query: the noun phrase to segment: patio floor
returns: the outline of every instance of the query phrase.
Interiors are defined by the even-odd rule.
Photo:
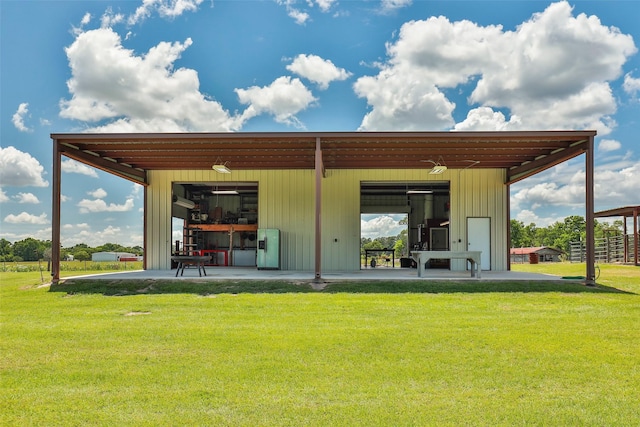
[[[497,281],[507,280],[512,281],[553,281],[562,280],[560,276],[508,271],[482,271],[482,279],[470,277],[470,271],[452,271],[445,269],[430,269],[426,270],[427,277],[419,278],[417,274],[417,270],[413,268],[389,268],[381,267],[362,269],[358,271],[332,272],[322,273],[322,281],[351,280],[363,281],[382,280],[442,280]],[[316,274],[312,271],[259,270],[254,267],[206,267],[206,276],[199,277],[198,268],[185,268],[183,275],[176,277],[176,270],[143,270],[107,273],[82,277],[96,279],[121,279],[158,280],[162,279],[215,280],[273,280],[296,281],[312,281]]]

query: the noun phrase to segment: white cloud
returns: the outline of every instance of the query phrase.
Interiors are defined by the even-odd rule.
[[[28,204],[39,204],[40,202],[39,200],[34,194],[30,193],[24,193],[20,192],[15,196],[13,197],[19,202],[17,203]]]
[[[74,230],[69,236],[65,233],[60,237],[64,246],[72,246],[80,243],[84,243],[90,246],[96,246],[101,245],[107,242],[127,244],[128,240],[127,236],[123,233],[121,228],[109,225],[104,230],[91,230],[90,227],[84,227],[79,230]]]
[[[609,133],[615,124],[610,116],[616,112],[616,103],[609,82],[618,78],[627,59],[637,51],[631,36],[623,34],[616,28],[604,26],[597,17],[581,14],[574,17],[569,3],[562,1],[551,5],[512,31],[504,31],[501,26],[483,26],[467,21],[450,22],[446,17],[434,17],[421,21],[409,21],[402,26],[396,41],[387,45],[388,60],[381,65],[379,75],[361,77],[353,87],[357,95],[366,98],[371,110],[364,118],[361,125],[362,130],[385,129],[427,130],[449,128],[453,123],[452,113],[455,106],[444,94],[443,89],[462,89],[462,85],[471,85],[472,92],[468,102],[478,105],[456,129],[489,129],[493,123],[497,129],[555,129],[586,128],[595,129],[602,135]],[[508,117],[499,111],[509,110]]]
[[[72,26],[72,34],[77,35],[83,32],[83,28],[91,22],[92,16],[91,14],[87,12],[82,18],[79,27]]]
[[[41,225],[50,223],[46,213],[42,213],[39,217],[25,212],[21,212],[20,214],[16,215],[11,214],[6,216],[4,219],[5,222],[13,224],[32,224]]]
[[[564,219],[564,217],[553,216],[547,217],[541,217],[536,214],[532,211],[528,210],[523,210],[518,213],[515,219],[522,222],[523,224],[528,225],[533,223],[538,227],[547,227],[557,222],[562,222]]]
[[[102,199],[106,197],[107,196],[107,192],[103,189],[102,188],[98,188],[98,189],[86,193],[93,197],[97,199]]]
[[[619,77],[626,59],[637,51],[632,38],[621,33],[618,29],[604,26],[596,16],[579,15],[574,18],[571,6],[566,2],[558,2],[550,5],[544,12],[536,14],[528,21],[520,25],[515,32],[505,32],[501,38],[500,50],[492,50],[492,63],[490,67],[482,70],[482,75],[469,100],[482,104],[507,108],[522,119],[522,125],[527,128],[596,128],[601,135],[611,131],[606,116],[615,113],[616,105],[608,82]]]
[[[361,236],[369,238],[397,236],[407,226],[399,225],[399,220],[389,215],[381,215],[379,216],[374,216],[368,219],[363,217],[361,220]]]
[[[22,132],[31,132],[32,130],[25,125],[24,121],[25,117],[29,117],[28,103],[21,103],[18,108],[16,112],[12,117],[12,122],[17,129]]]
[[[131,25],[135,24],[142,21],[150,16],[152,12],[156,11],[161,17],[170,18],[174,18],[181,15],[185,12],[190,11],[196,11],[203,0],[143,0],[143,4],[137,8],[134,14],[129,17],[128,22]]]
[[[630,96],[636,97],[640,91],[640,78],[633,78],[630,73],[627,73],[624,78],[623,88]]]
[[[6,194],[2,188],[0,188],[0,202],[6,202],[10,200],[8,196]]]
[[[329,60],[325,60],[316,55],[308,55],[300,54],[295,58],[291,64],[286,67],[288,70],[317,84],[320,89],[327,89],[330,83],[337,80],[345,80],[351,76],[351,73],[342,68],[337,67]]]
[[[599,151],[608,152],[617,150],[621,148],[621,144],[618,140],[602,139],[598,145],[598,149]]]
[[[311,15],[307,10],[312,8],[317,5],[320,11],[324,13],[330,12],[334,5],[339,2],[336,0],[308,0],[299,3],[303,3],[303,7],[298,7],[298,0],[275,0],[280,6],[284,6],[289,17],[290,17],[299,25],[304,25],[311,19]],[[336,12],[335,16],[340,16],[341,12]],[[304,4],[306,4],[306,9],[304,8]]]
[[[315,2],[319,7],[322,12],[328,12],[335,3],[337,3],[337,0],[315,0]]]
[[[62,172],[69,173],[75,173],[85,175],[91,177],[97,178],[98,176],[97,172],[92,168],[88,166],[76,161],[71,159],[61,161],[61,168]]]
[[[520,119],[516,116],[511,117],[509,121],[507,121],[503,113],[494,111],[491,107],[480,107],[469,111],[465,120],[456,124],[454,129],[457,131],[477,131],[490,130],[507,131],[520,125]]]
[[[110,6],[101,18],[101,27],[104,28],[111,27],[118,24],[123,22],[125,18],[123,14],[113,12]]]
[[[87,199],[81,200],[77,205],[80,209],[80,213],[112,212],[126,212],[132,210],[134,206],[134,202],[132,198],[128,198],[124,204],[120,205],[112,203],[107,204],[104,200],[100,199],[91,200]]]
[[[247,89],[235,89],[241,103],[250,105],[243,114],[243,120],[247,120],[250,118],[264,113],[273,115],[278,122],[296,125],[301,125],[295,115],[308,107],[316,101],[312,94],[299,79],[283,76],[278,78],[268,86],[262,87],[254,86]]]
[[[392,67],[383,71],[375,77],[367,76],[359,78],[354,85],[354,90],[359,97],[367,98],[367,102],[372,108],[370,112],[365,115],[358,130],[370,131],[375,130],[408,130],[406,131],[446,128],[454,124],[452,113],[455,107],[435,85],[416,76],[412,79],[402,73],[397,73]]]
[[[12,146],[5,148],[0,147],[0,181],[5,186],[23,186],[46,187],[50,184],[43,179],[44,167],[34,158],[29,154],[21,151]]]
[[[89,13],[85,13],[85,14],[81,20],[81,25],[84,25],[82,26],[89,24],[89,23],[91,20],[91,14]]]
[[[537,215],[544,216],[538,212],[556,208],[585,209],[585,176],[584,169],[573,166],[556,167],[551,171],[560,170],[544,177],[544,181],[539,181],[531,178],[512,186],[511,206],[512,210],[517,213],[513,216],[518,218],[521,211],[530,211]],[[608,165],[598,166],[595,171],[594,182],[594,191],[596,210],[608,209],[633,204],[638,200],[638,182],[640,182],[640,162],[628,160]]]
[[[530,206],[532,210],[544,206],[566,206],[576,207],[584,205],[585,196],[584,183],[576,182],[571,182],[564,185],[560,185],[554,182],[546,182],[522,189],[515,194],[512,199],[512,206],[517,207],[523,205]]]
[[[173,69],[174,63],[192,43],[191,39],[173,43],[161,42],[139,57],[132,51],[123,47],[120,36],[108,27],[80,33],[75,40],[66,50],[72,76],[67,83],[72,98],[60,101],[60,115],[65,118],[98,123],[88,132],[127,132],[228,131],[237,130],[241,124],[236,118],[230,116],[218,102],[209,99],[199,91],[199,80],[196,70],[184,68]]]
[[[67,230],[78,230],[82,229],[86,230],[91,228],[90,227],[89,224],[85,223],[82,223],[78,224],[66,224],[62,225],[62,229]]]
[[[596,168],[594,183],[595,200],[597,209],[598,210],[638,204],[639,199],[638,192],[638,184],[640,181],[640,161],[636,161],[621,169],[610,169],[605,166]]]
[[[294,19],[295,22],[299,25],[303,25],[310,19],[310,15],[306,12],[304,12],[294,6],[297,0],[276,0],[277,3],[282,6],[285,6],[288,16]]]
[[[412,0],[381,0],[381,8],[383,12],[388,12],[405,7],[406,7],[412,4]]]
[[[63,246],[68,247],[81,243],[85,243],[91,247],[95,247],[108,242],[121,244],[125,246],[143,246],[143,237],[140,231],[126,227],[125,228],[109,225],[102,229],[94,229],[89,225],[85,223],[79,224],[65,224],[62,228],[61,238]]]

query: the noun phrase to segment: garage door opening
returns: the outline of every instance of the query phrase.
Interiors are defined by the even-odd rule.
[[[258,218],[258,182],[174,182],[172,188],[172,235],[175,253],[201,255],[211,257],[207,265],[222,266],[256,266]]]
[[[408,237],[408,214],[404,213],[399,214],[395,213],[384,213],[380,214],[361,214],[361,268],[395,268],[400,267],[401,258],[408,258],[408,253],[407,239]]]
[[[411,250],[450,250],[449,227],[450,185],[448,181],[431,182],[361,182],[361,268],[405,268],[413,265],[409,255]],[[432,260],[430,268],[449,268],[449,260]]]

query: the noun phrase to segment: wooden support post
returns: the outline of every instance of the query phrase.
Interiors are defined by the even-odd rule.
[[[316,138],[315,161],[315,281],[321,281],[321,253],[322,247],[321,242],[322,238],[321,225],[321,212],[322,190],[322,183],[323,167],[321,145],[321,141],[319,137]]]
[[[638,221],[639,211],[636,207],[633,212],[634,235],[634,265],[636,266],[640,265],[639,262],[639,253],[638,255],[639,247],[639,243],[640,237],[638,227]]]
[[[624,253],[623,258],[623,263],[627,263],[630,257],[629,256],[629,251],[627,233],[628,235],[627,226],[627,217],[623,215],[623,249]]]
[[[595,247],[594,218],[595,214],[594,209],[594,137],[590,135],[586,152],[585,171],[586,169],[585,189],[586,193],[585,197],[586,201],[586,277],[585,283],[588,285],[595,285]]]
[[[505,199],[507,204],[506,211],[506,220],[507,224],[506,237],[506,246],[508,249],[506,254],[507,258],[507,271],[511,271],[511,258],[510,254],[511,242],[511,227],[510,220],[511,222],[510,209],[510,184],[506,183],[506,192]]]
[[[147,219],[148,209],[148,197],[147,184],[143,188],[143,199],[144,197],[143,204],[143,270],[147,270],[148,262],[148,243],[147,239],[148,229],[148,223]],[[178,249],[176,247],[176,252]]]
[[[51,260],[51,280],[52,284],[58,283],[60,278],[61,238],[60,234],[61,228],[61,154],[58,141],[54,138],[53,144],[52,195],[52,237]]]

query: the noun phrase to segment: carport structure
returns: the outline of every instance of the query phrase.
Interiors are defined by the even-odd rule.
[[[638,250],[639,252],[639,227],[638,219],[640,216],[640,206],[627,206],[598,212],[593,215],[598,218],[611,217],[623,217],[623,236],[625,236],[624,245],[624,257],[625,263],[629,256],[630,249],[628,246],[628,240],[626,239],[627,233],[627,218],[632,218],[633,226],[633,251],[634,265],[639,266],[640,264]]]
[[[152,174],[164,171],[211,171],[212,165],[221,162],[228,164],[234,171],[265,171],[310,170],[314,175],[314,186],[308,190],[315,193],[314,218],[314,279],[320,279],[322,267],[322,185],[328,171],[367,170],[374,175],[376,171],[425,170],[437,162],[453,172],[474,169],[501,171],[501,179],[507,194],[510,185],[585,153],[585,194],[587,237],[587,283],[593,283],[595,278],[593,233],[594,215],[594,196],[593,192],[594,158],[593,148],[596,131],[582,131],[470,132],[307,132],[221,133],[87,134],[52,134],[53,145],[52,280],[58,282],[60,269],[60,247],[61,161],[64,156],[144,186],[145,190],[144,243],[146,269],[148,260],[149,239],[154,232],[148,211],[148,188],[154,185]],[[500,222],[508,241],[508,208],[506,220]],[[508,249],[500,253],[508,266]]]

